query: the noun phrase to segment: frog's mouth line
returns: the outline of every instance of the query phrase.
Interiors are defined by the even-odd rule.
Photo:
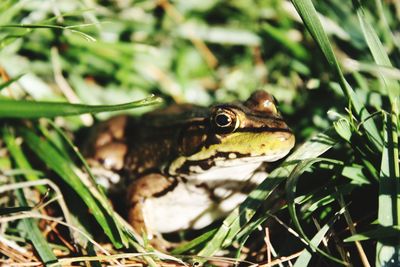
[[[273,162],[278,160],[282,158],[288,154],[290,150],[283,149],[267,155],[253,156],[249,153],[244,154],[236,152],[218,152],[214,155],[207,159],[199,160],[186,160],[184,164],[178,169],[177,168],[177,173],[189,174],[195,172],[204,172],[214,167],[223,168],[228,168],[233,166],[250,164],[252,163]]]

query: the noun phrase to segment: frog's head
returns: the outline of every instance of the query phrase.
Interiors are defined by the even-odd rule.
[[[215,166],[222,167],[227,167],[242,164],[262,162],[272,162],[280,159],[287,155],[293,147],[295,143],[295,138],[292,132],[278,112],[273,96],[264,91],[256,91],[244,103],[236,103],[220,104],[216,105],[211,108],[209,117],[205,118],[203,122],[197,122],[190,125],[182,134],[180,139],[179,156],[172,163],[170,167],[170,173],[180,173],[203,172]]]

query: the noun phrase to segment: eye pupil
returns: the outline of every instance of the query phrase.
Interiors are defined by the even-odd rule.
[[[230,117],[231,116],[229,116],[225,114],[219,114],[215,117],[215,121],[218,126],[222,127],[226,127],[230,125],[232,121]]]

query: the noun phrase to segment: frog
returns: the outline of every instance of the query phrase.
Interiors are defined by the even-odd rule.
[[[135,230],[151,239],[165,233],[170,233],[190,229],[201,229],[222,218],[244,201],[250,191],[256,187],[266,176],[264,172],[257,172],[263,164],[277,161],[285,157],[295,145],[295,136],[280,114],[275,97],[263,90],[256,90],[244,101],[240,101],[216,104],[206,107],[188,104],[174,104],[145,114],[139,118],[120,115],[103,122],[95,130],[96,134],[92,139],[92,146],[90,160],[99,164],[112,173],[118,173],[126,199],[126,218]]]

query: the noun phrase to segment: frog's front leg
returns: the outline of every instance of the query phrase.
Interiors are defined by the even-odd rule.
[[[156,238],[157,239],[162,239],[157,230],[151,228],[153,224],[152,218],[149,218],[151,215],[145,213],[145,202],[150,199],[159,197],[174,189],[178,182],[173,178],[169,178],[159,173],[151,173],[141,177],[133,182],[128,189],[128,221],[138,233],[145,233],[149,240]]]

